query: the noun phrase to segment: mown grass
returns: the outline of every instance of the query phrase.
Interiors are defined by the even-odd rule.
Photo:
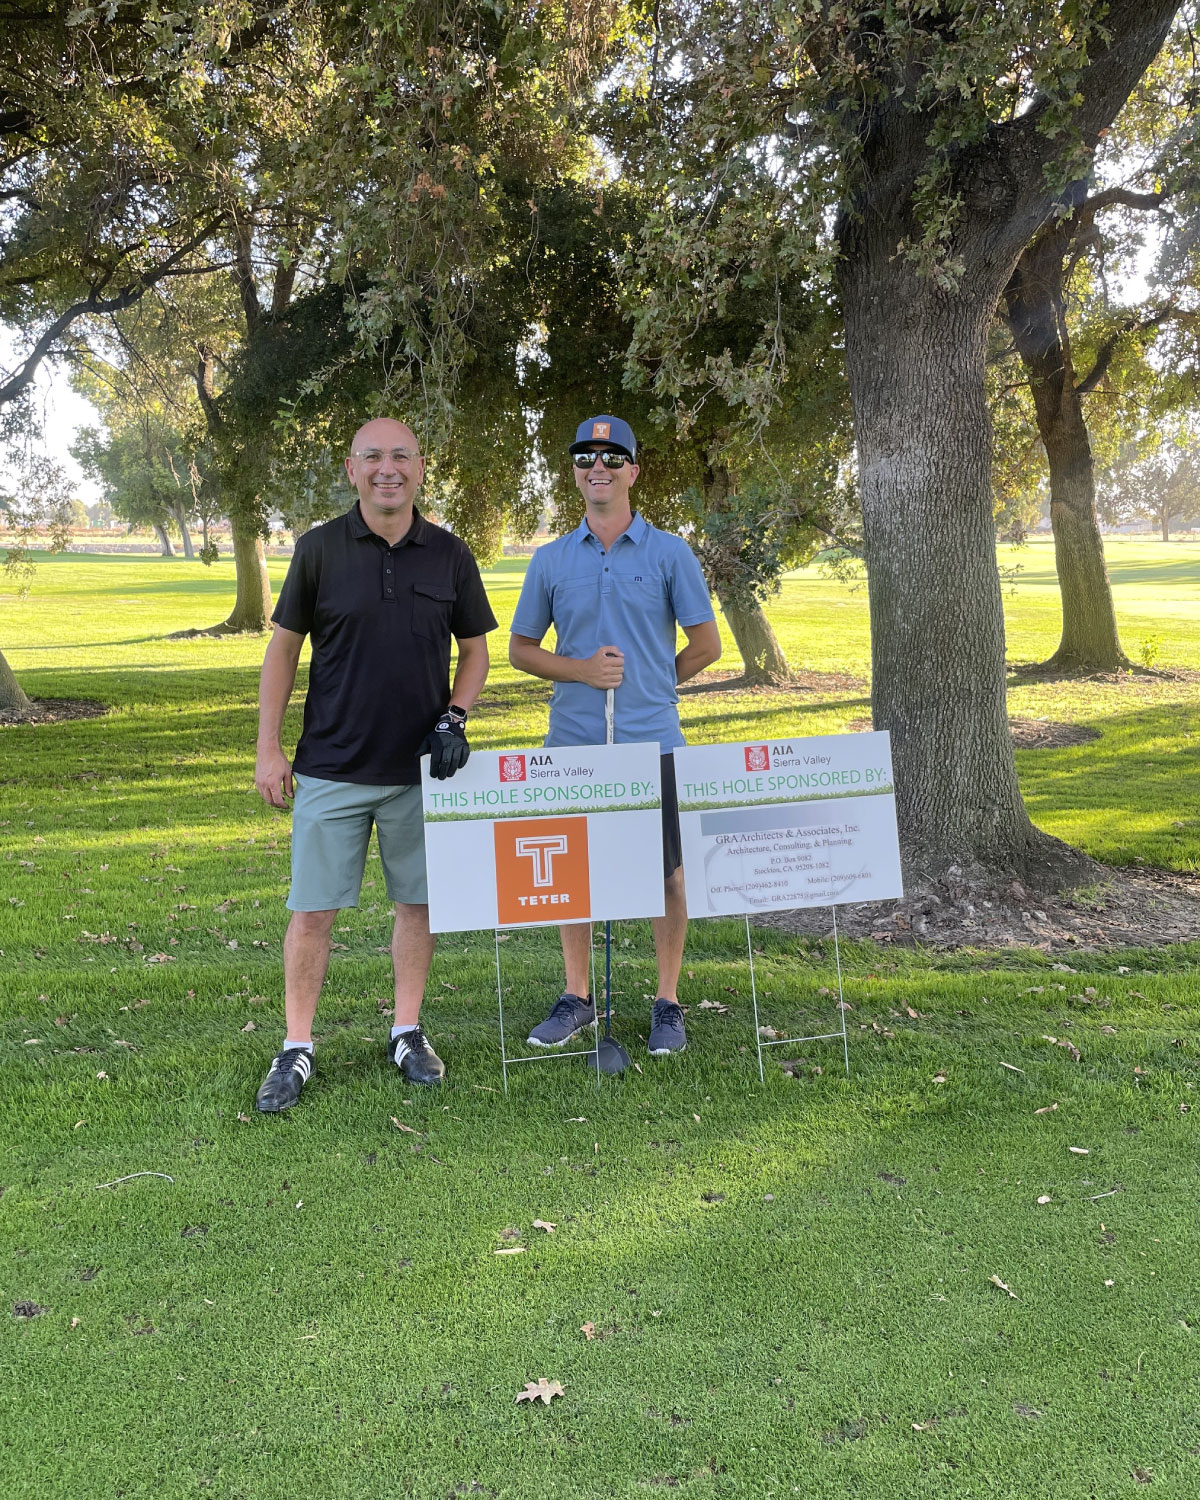
[[[837,1042],[773,1049],[762,1086],[755,1057],[743,928],[730,921],[694,923],[688,946],[689,1052],[665,1065],[643,1055],[652,969],[646,924],[617,926],[616,1028],[643,1068],[601,1086],[574,1061],[513,1068],[508,1098],[500,1090],[491,935],[442,939],[425,1017],[452,1071],[436,1096],[407,1091],[385,1066],[388,913],[375,860],[358,911],[345,914],[319,1024],[318,1071],[299,1109],[274,1121],[253,1115],[252,1094],[278,1039],[288,826],[250,788],[259,640],[167,641],[167,632],[221,618],[230,578],[181,563],[68,557],[44,565],[29,601],[0,600],[0,641],[31,692],[106,699],[108,718],[1,732],[0,1263],[3,1267],[1,1494],[5,1496],[421,1496],[922,1496],[1194,1496],[1199,1475],[1195,989],[1200,947],[1071,957],[1072,973],[1039,952],[923,954],[844,946],[852,1075],[844,1078]],[[1195,685],[1166,679],[1014,687],[1013,712],[1096,724],[1094,744],[1019,755],[1022,783],[1038,822],[1104,856],[1196,868]],[[1166,663],[1197,665],[1195,549],[1140,542],[1109,546],[1127,644],[1156,629]],[[867,675],[865,599],[808,572],[789,580],[773,615],[792,657],[812,669]],[[695,741],[836,731],[869,711],[864,693],[687,696],[683,712]],[[794,1036],[835,1029],[830,947],[756,931],[760,1021]],[[556,990],[559,963],[550,934],[514,934],[500,947],[508,1023],[518,1037]],[[474,739],[493,748],[539,742],[545,694],[500,667],[489,684]],[[1008,606],[1013,660],[1045,657],[1057,641],[1053,593],[1034,547]],[[521,567],[507,562],[487,579],[503,625],[514,607]],[[567,1392],[548,1409],[513,1403],[518,1389],[544,1375]]]

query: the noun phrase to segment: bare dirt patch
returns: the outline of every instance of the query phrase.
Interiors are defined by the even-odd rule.
[[[779,684],[749,684],[744,676],[735,672],[706,671],[679,688],[680,695],[720,692],[739,692],[762,697],[784,697],[799,693],[865,693],[868,687],[865,679],[844,673],[795,670],[786,682]]]
[[[838,930],[842,936],[894,946],[996,948],[1020,947],[1059,952],[1129,947],[1155,947],[1172,943],[1200,940],[1200,878],[1157,869],[1121,870],[1097,866],[1103,877],[1094,884],[1058,894],[1034,893],[1016,879],[1004,886],[986,888],[924,883],[901,900],[838,907]],[[828,908],[763,914],[756,922],[800,935],[828,937],[831,927]]]
[[[1012,717],[1009,721],[1010,736],[1015,749],[1061,748],[1089,743],[1101,737],[1101,732],[1093,727],[1058,721]],[[848,732],[863,732],[872,729],[872,719],[860,718],[850,722],[847,727]]]
[[[96,700],[82,699],[46,699],[32,699],[28,708],[0,708],[0,728],[22,725],[51,724],[73,720],[95,718],[109,713],[109,706]]]

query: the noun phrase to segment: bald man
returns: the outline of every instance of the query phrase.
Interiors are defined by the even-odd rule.
[[[357,906],[371,831],[375,826],[388,899],[396,906],[392,944],[395,1007],[387,1058],[409,1084],[437,1085],[446,1070],[420,1025],[420,1009],[435,940],[429,932],[419,758],[429,753],[431,776],[451,777],[468,759],[467,717],[488,675],[487,633],[496,626],[474,557],[463,542],[422,517],[415,504],[426,466],[413,431],[398,420],[380,418],[358,429],[345,464],[357,501],[347,513],[301,536],[277,604],[261,676],[256,785],[265,802],[281,809],[293,798],[290,921],[284,943],[286,1037],[256,1097],[257,1109],[274,1113],[294,1105],[313,1070],[312,1025],[329,960],[331,932],[340,908]],[[305,636],[313,644],[302,732],[292,763],[282,748],[282,726]],[[459,651],[453,684],[449,680],[452,635]]]

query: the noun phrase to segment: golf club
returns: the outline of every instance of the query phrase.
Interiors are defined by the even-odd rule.
[[[585,1054],[586,1065],[597,1067],[601,1073],[612,1075],[620,1074],[632,1064],[627,1051],[611,1034],[611,921],[605,921],[605,975],[604,982],[605,1004],[605,1024],[603,1037],[599,1040],[596,1052]],[[614,711],[615,689],[609,688],[606,693],[605,706],[605,717],[606,745],[614,744]]]

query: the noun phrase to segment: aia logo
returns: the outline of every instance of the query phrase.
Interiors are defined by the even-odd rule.
[[[768,747],[765,745],[745,746],[745,763],[747,771],[755,772],[768,770],[770,764]]]
[[[499,778],[501,783],[524,781],[526,777],[526,759],[524,755],[518,754],[508,754],[501,757],[499,764]]]

